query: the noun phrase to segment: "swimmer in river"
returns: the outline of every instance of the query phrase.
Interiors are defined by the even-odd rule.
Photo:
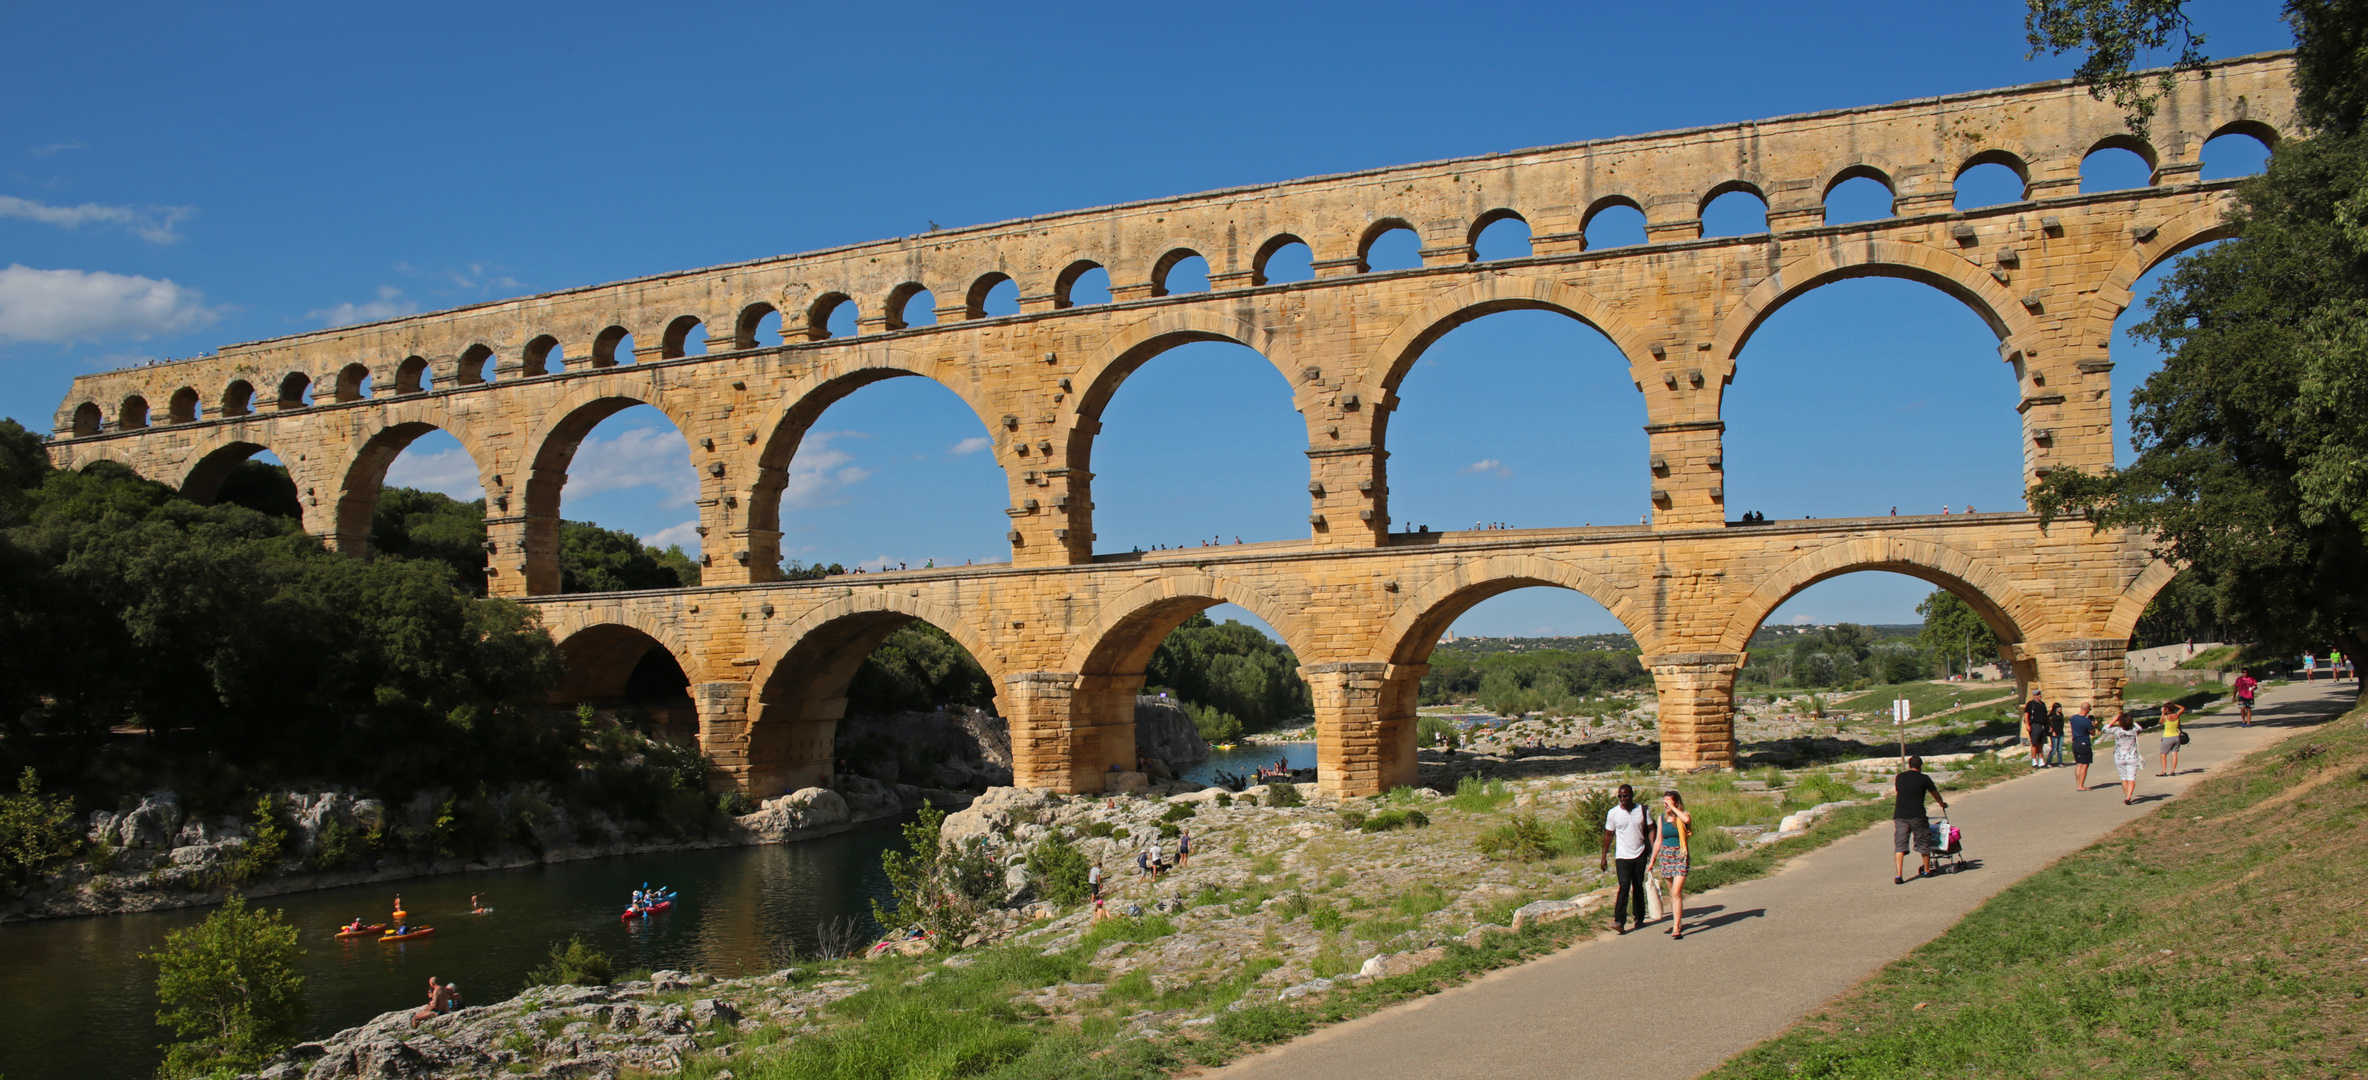
[[[485,914],[489,911],[481,902],[479,894],[472,894],[470,900],[472,913],[480,915]]]

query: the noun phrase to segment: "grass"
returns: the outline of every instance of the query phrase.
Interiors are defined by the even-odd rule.
[[[2368,970],[2360,943],[2368,918],[2359,901],[2368,884],[2368,741],[2357,711],[2343,721],[2300,733],[2195,786],[2162,809],[2002,892],[1950,930],[1792,1030],[1741,1055],[1711,1075],[1725,1080],[1996,1075],[2122,1077],[2186,1076],[2299,1078],[2356,1076],[2368,1070]]]
[[[1905,697],[1911,702],[1911,716],[1922,717],[1948,709],[1983,701],[2014,697],[2014,684],[2006,682],[1987,683],[1977,682],[1944,683],[1921,681],[1877,687],[1828,705],[1856,712],[1888,712],[1894,699]]]
[[[2239,651],[2237,646],[2220,646],[2201,651],[2176,665],[2178,668],[2196,670],[2225,670],[2233,666]]]
[[[2145,704],[2175,703],[2192,710],[2230,696],[2234,692],[2225,686],[2216,684],[2195,685],[2177,682],[2133,681],[2124,685],[2124,700],[2132,705]]]

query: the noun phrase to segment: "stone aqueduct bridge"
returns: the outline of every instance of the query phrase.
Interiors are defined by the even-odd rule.
[[[207,499],[233,465],[268,447],[289,467],[309,530],[360,554],[389,461],[423,432],[447,430],[474,455],[488,499],[491,590],[536,605],[572,661],[571,698],[613,696],[648,648],[666,647],[690,676],[703,742],[739,783],[766,793],[823,780],[851,672],[883,636],[914,617],[951,632],[997,679],[1025,784],[1096,791],[1109,764],[1132,760],[1131,701],[1155,644],[1194,610],[1233,601],[1268,621],[1296,652],[1314,689],[1324,787],[1364,794],[1414,779],[1414,695],[1433,643],[1456,616],[1487,597],[1524,585],[1566,586],[1600,601],[1636,635],[1661,697],[1664,765],[1716,768],[1734,760],[1730,693],[1750,634],[1781,601],[1819,579],[1867,568],[1916,575],[1964,596],[2008,645],[2018,673],[2073,701],[2118,702],[2123,644],[2148,600],[2172,575],[2136,536],[2040,526],[2028,513],[1731,525],[1723,501],[1720,398],[1755,327],[1794,296],[1839,278],[1884,274],[1930,284],[1964,301],[1998,334],[2001,378],[2019,385],[2025,477],[2111,463],[2109,335],[2140,274],[2179,251],[2222,235],[2230,184],[2198,181],[2201,145],[2227,131],[2273,143],[2290,125],[2289,59],[2237,59],[2182,76],[2145,141],[2130,136],[2116,111],[2063,82],[1365,172],[1082,211],[600,286],[230,347],[217,356],[79,378],[57,417],[53,457],[69,468],[111,458]],[[1431,341],[1471,318],[1518,308],[1557,310],[1601,330],[1624,354],[1647,406],[1652,503],[1649,526],[1407,535],[1390,527],[1386,429],[1400,379]],[[1131,371],[1170,346],[1208,339],[1253,346],[1285,374],[1307,427],[1309,526],[1305,540],[1137,555],[1094,555],[1091,454],[1103,406]],[[1010,564],[780,582],[780,495],[799,440],[827,406],[867,383],[898,376],[933,378],[962,396],[994,435],[1009,487]],[[574,449],[601,418],[644,402],[663,410],[686,436],[699,477],[706,587],[662,593],[556,597],[559,499]],[[2151,187],[2082,195],[2081,161],[2099,147],[2127,147],[2153,165]],[[1995,161],[2025,177],[2025,201],[1964,212],[1951,209],[1958,174]],[[1827,190],[1863,175],[1894,192],[1894,217],[1842,226],[1822,222]],[[1732,189],[1767,201],[1768,233],[1703,239],[1700,208]],[[1643,211],[1646,244],[1586,251],[1585,225],[1614,205]],[[1531,226],[1530,257],[1475,263],[1474,236],[1509,215]],[[1370,272],[1365,251],[1395,227],[1420,235],[1420,268]],[[1294,240],[1313,250],[1313,279],[1269,284],[1265,261]],[[1166,272],[1193,253],[1208,260],[1210,291],[1172,296]],[[1068,286],[1097,265],[1109,272],[1111,303],[1071,304]],[[934,327],[903,326],[897,315],[921,289],[943,302]],[[982,298],[1006,279],[1020,287],[1019,314],[988,317]],[[829,315],[854,304],[857,331],[830,337]],[[754,341],[759,321],[777,312],[785,344]]]

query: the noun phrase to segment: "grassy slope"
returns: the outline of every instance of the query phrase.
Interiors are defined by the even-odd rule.
[[[2356,1076],[2368,1070],[2368,944],[2368,738],[2362,710],[2258,752],[2228,772],[2199,784],[2164,808],[2002,892],[1939,939],[1913,952],[1797,1028],[1734,1059],[1711,1076],[1725,1079],[2015,1076],[2152,1077],[2171,1075],[2286,1078]]]

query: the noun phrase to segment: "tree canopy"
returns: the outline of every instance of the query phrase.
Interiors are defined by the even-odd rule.
[[[1204,614],[1194,614],[1166,637],[1146,665],[1146,690],[1166,688],[1187,704],[1213,710],[1236,719],[1246,730],[1260,730],[1313,713],[1312,695],[1297,673],[1298,662],[1291,650],[1253,627],[1233,619],[1217,625]]]

